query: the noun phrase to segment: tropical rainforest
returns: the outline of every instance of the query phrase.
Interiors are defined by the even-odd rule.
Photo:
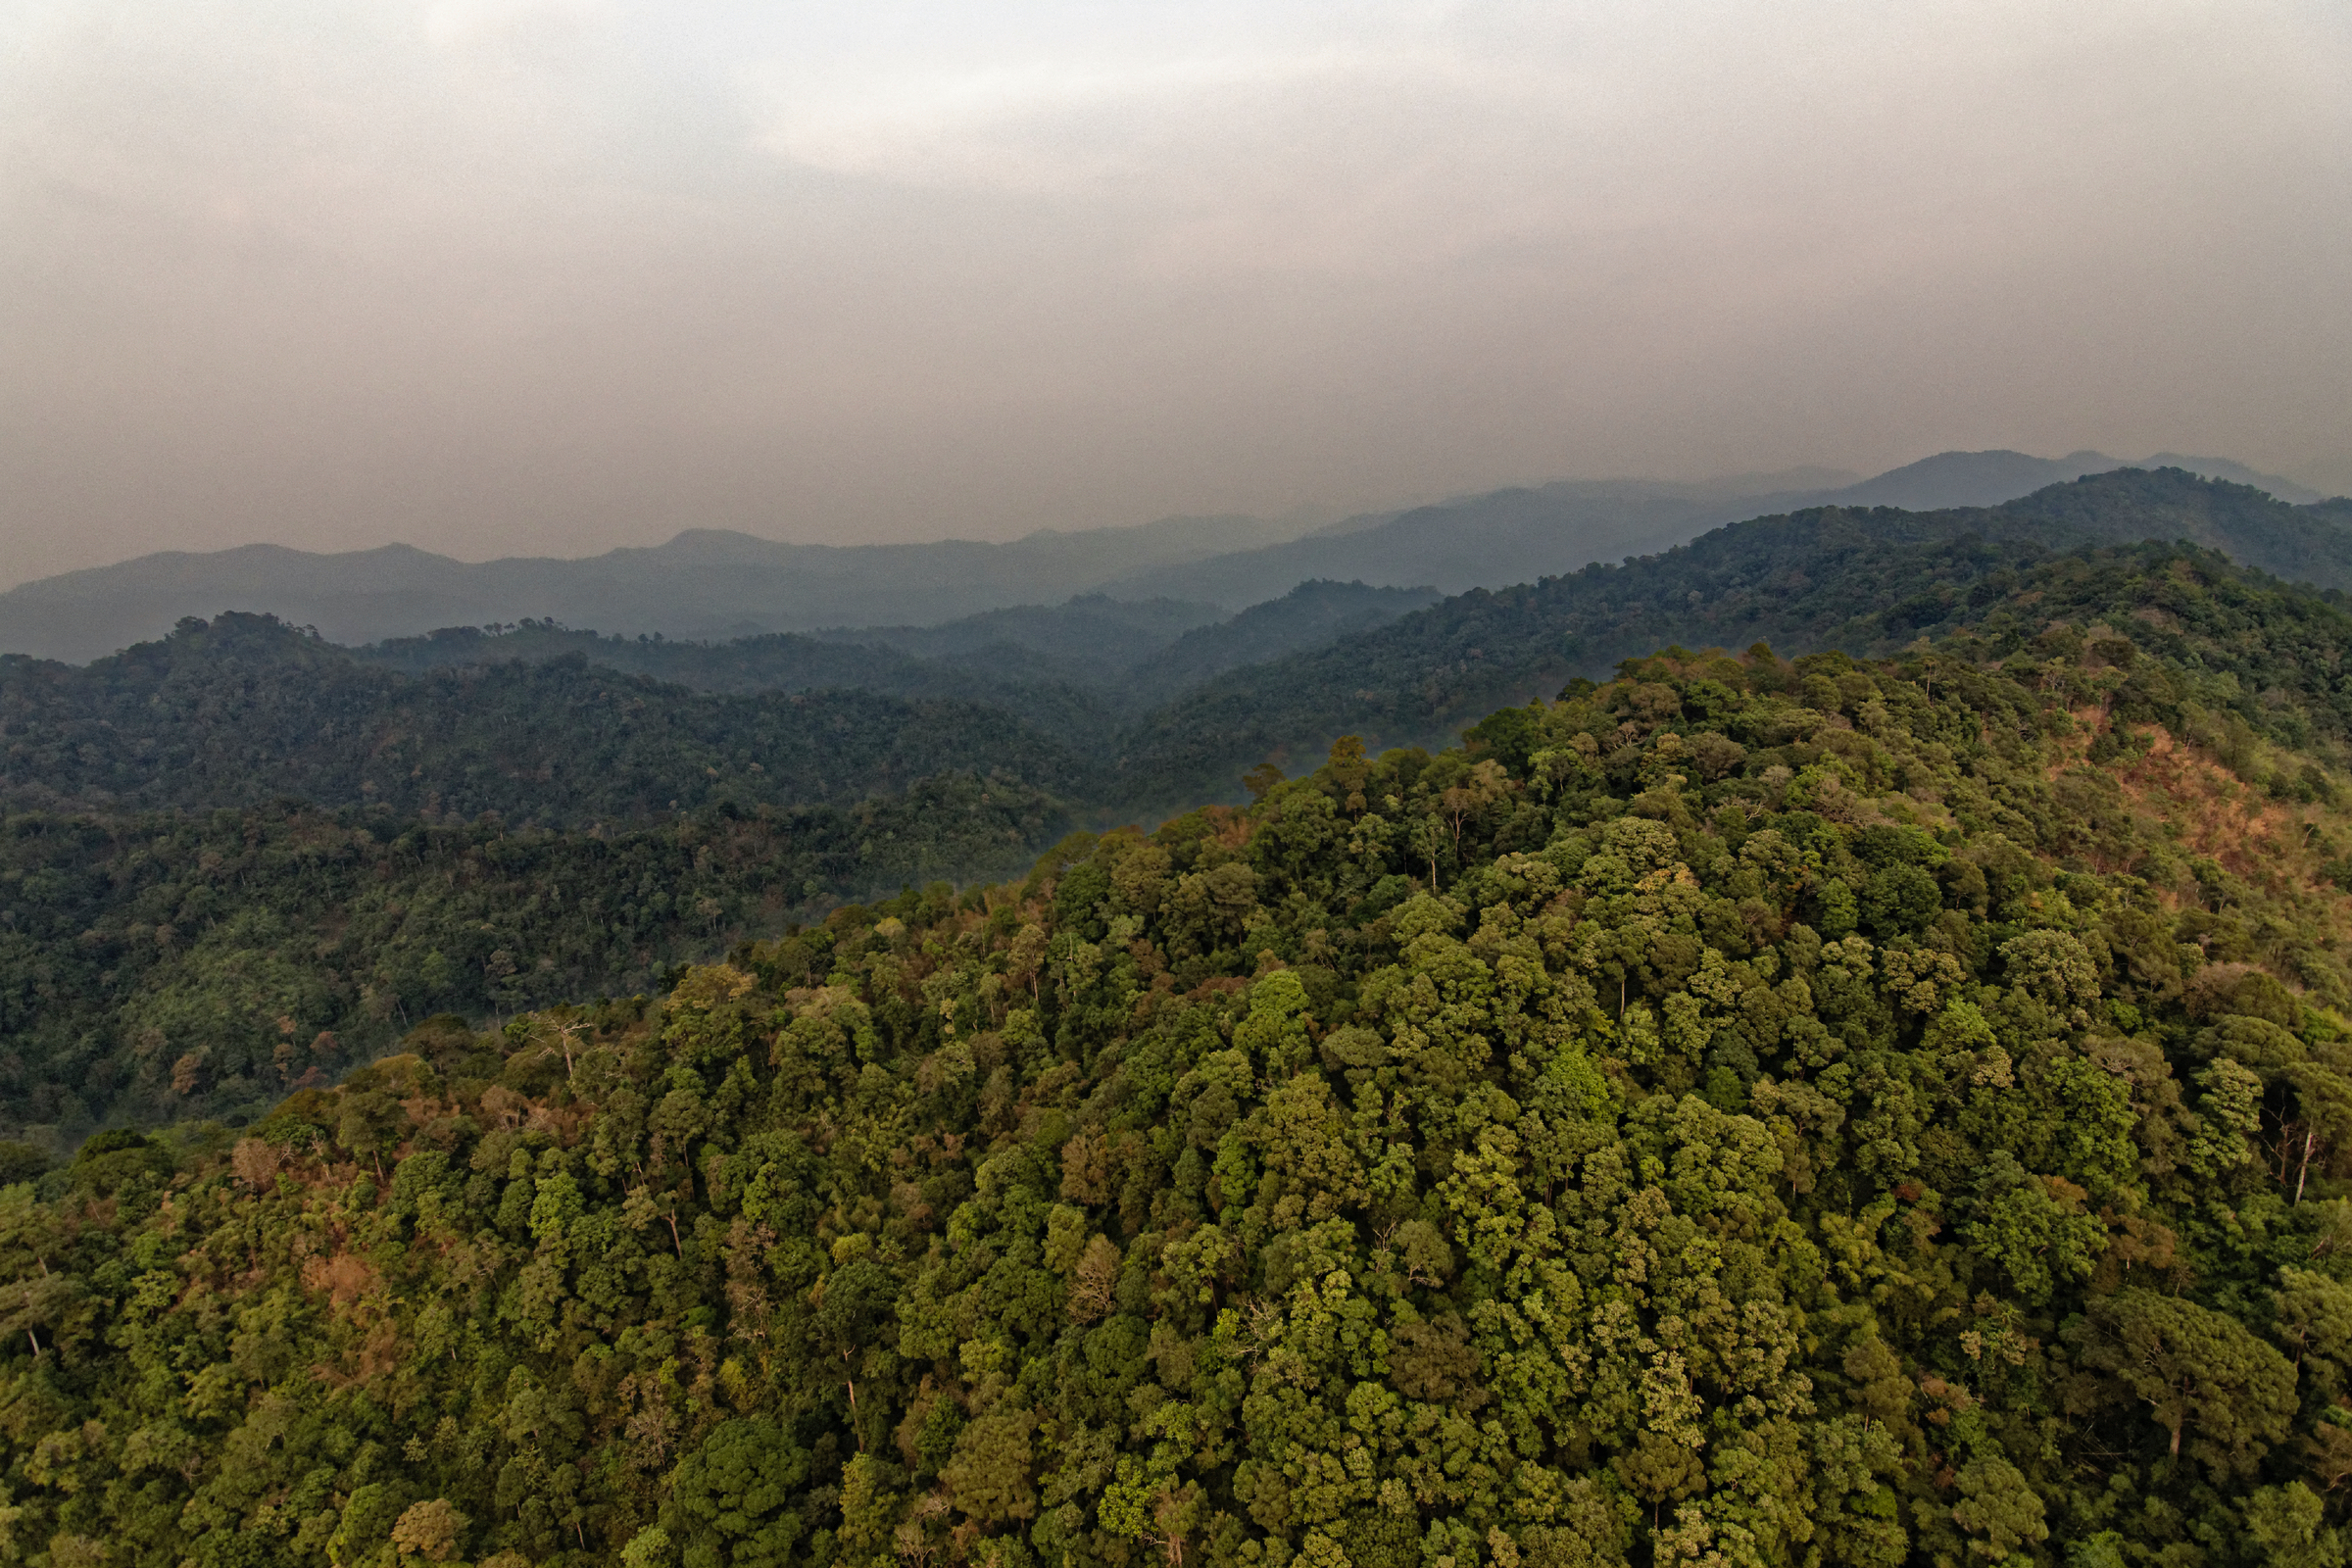
[[[1662,555],[1423,608],[1425,593],[1315,582],[1219,624],[1166,600],[1123,615],[1101,598],[927,628],[702,644],[599,637],[533,621],[346,651],[259,615],[223,615],[87,666],[0,659],[0,1132],[63,1153],[102,1125],[211,1116],[242,1125],[313,1074],[329,1078],[386,1052],[416,1020],[448,1010],[490,1023],[520,1007],[656,992],[680,963],[900,887],[1006,876],[1067,830],[1169,814],[1152,803],[1240,799],[1244,770],[1290,766],[1348,731],[1384,746],[1445,741],[1491,710],[1671,643],[1890,653],[1922,640],[1979,663],[2063,652],[2072,626],[2126,625],[2145,663],[2200,713],[2200,742],[2232,766],[2262,743],[2303,754],[2289,770],[2340,764],[2352,714],[2340,662],[2352,626],[2339,598],[2246,570],[2214,550],[2177,542],[2095,543],[2172,528],[2256,555],[2327,524],[2328,514],[2176,473],[2103,475],[1999,509],[1932,514],[1824,510],[1738,524]]]
[[[1373,748],[1342,734],[1296,779],[1285,755],[1250,773],[1247,803],[1036,847],[1111,799],[1119,760],[1028,776],[985,708],[907,709],[867,693],[710,696],[590,663],[580,650],[404,674],[262,621],[188,627],[99,674],[97,699],[46,664],[6,670],[7,864],[0,866],[1,1091],[22,1141],[0,1146],[0,1557],[53,1565],[623,1564],[629,1568],[1638,1568],[1677,1564],[2340,1565],[2352,1527],[2352,620],[2330,596],[2183,542],[2032,551],[1907,514],[1799,515],[1508,595],[1465,596],[1346,640],[1457,655],[1363,670],[1391,699],[1451,721],[1470,691],[1452,636],[1506,660],[1558,661],[1557,694],[1471,714],[1456,746]],[[541,806],[483,691],[557,746],[575,724],[618,761],[550,767]],[[743,783],[765,755],[847,786]],[[997,746],[987,769],[899,760]],[[727,712],[783,739],[726,750]],[[826,761],[820,721],[864,729]]]

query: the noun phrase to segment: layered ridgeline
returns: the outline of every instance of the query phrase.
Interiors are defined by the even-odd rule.
[[[539,623],[346,651],[264,617],[226,614],[84,667],[0,660],[0,797],[17,809],[0,823],[0,1135],[70,1147],[99,1124],[259,1115],[297,1083],[322,1081],[386,1051],[415,1020],[444,1010],[483,1018],[553,1001],[658,990],[664,971],[847,897],[1017,870],[1102,792],[1100,770],[1068,742],[1099,745],[1116,718],[1102,681],[1215,668],[1426,604],[1429,594],[1313,583],[1276,603],[1202,626],[1200,607],[1112,607],[1103,600],[903,634],[926,659],[893,645],[770,636],[718,645],[602,638]],[[1007,635],[1028,637],[1047,679],[1005,673]],[[1082,639],[1102,649],[1083,686],[1062,679]]]
[[[904,895],[688,972],[666,997],[519,1015],[494,1035],[437,1018],[339,1088],[303,1090],[250,1129],[96,1139],[70,1164],[0,1194],[0,1437],[9,1548],[57,1564],[550,1563],[1446,1568],[1694,1563],[2337,1563],[2352,1465],[2352,1039],[2338,775],[2253,737],[2224,758],[2133,624],[1990,668],[1961,657],[1653,658],[1602,688],[1486,719],[1467,751],[1335,757],[1256,803],[1063,845],[1017,886]]]
[[[653,819],[705,806],[776,807],[858,802],[947,771],[1005,774],[1067,796],[1092,793],[1090,767],[1067,749],[1001,708],[949,699],[916,701],[850,688],[734,695],[697,691],[589,664],[582,657],[486,662],[414,676],[376,665],[267,617],[226,614],[82,667],[10,658],[0,661],[0,792],[14,804],[139,809],[240,808],[288,798],[322,806],[380,805],[403,814],[465,820],[492,810],[513,821],[582,827]]]
[[[19,659],[0,661],[0,790],[19,800],[130,807],[242,805],[276,797],[555,822],[642,817],[705,803],[798,805],[864,799],[951,767],[1010,775],[1065,799],[1143,812],[1223,796],[1257,761],[1316,756],[1341,732],[1387,744],[1442,744],[1478,715],[1664,645],[1825,647],[1865,654],[1976,623],[2032,589],[2026,575],[2059,553],[2142,541],[2195,544],[2252,569],[2328,590],[2352,581],[2352,502],[2293,507],[2255,490],[2174,471],[2123,470],[2050,488],[2003,506],[1926,513],[1822,508],[1733,524],[1666,553],[1430,605],[1431,592],[1315,581],[1226,620],[1205,605],[1079,598],[1056,608],[993,612],[946,625],[692,644],[612,637],[536,622],[342,650],[255,616],[225,615],[81,668]]]
[[[803,634],[779,633],[710,642],[604,635],[538,620],[450,629],[355,648],[354,657],[410,673],[577,657],[591,663],[700,690],[734,693],[859,688],[901,697],[983,702],[1009,709],[1043,731],[1079,746],[1105,746],[1123,720],[1185,688],[1235,666],[1266,661],[1384,624],[1440,599],[1434,588],[1371,588],[1360,582],[1313,580],[1233,615],[1206,605],[1166,600],[1117,601],[1097,595],[978,614],[934,626],[880,626]]]
[[[2203,587],[2227,582],[2215,598],[2241,606],[2291,580],[2323,591],[2290,595],[2293,619],[2328,618],[2326,594],[2352,587],[2352,501],[2292,506],[2252,488],[2170,470],[2102,473],[1995,507],[1918,512],[1828,506],[1718,527],[1675,550],[1495,591],[1467,593],[1392,623],[1210,678],[1124,732],[1115,793],[1133,800],[1189,802],[1222,789],[1237,772],[1262,760],[1315,759],[1338,733],[1360,733],[1380,744],[1438,744],[1495,706],[1550,693],[1568,678],[1603,676],[1617,662],[1666,645],[1741,647],[1761,638],[1781,647],[1883,654],[1919,638],[1978,627],[2016,648],[2053,617],[2147,612],[2186,637],[2164,645],[2199,670],[2230,675],[2243,689],[2209,697],[2260,725],[2278,673],[2296,704],[2333,703],[2333,654],[2271,658],[2233,610],[2208,620]],[[2054,566],[2060,557],[2145,542],[2194,545],[2182,589],[2161,583],[2169,556],[2094,554],[2096,571]],[[2061,591],[2064,604],[2034,608],[2048,591]],[[2191,607],[2185,617],[2164,606],[2176,599]]]
[[[19,661],[0,668],[5,777],[27,811],[0,829],[0,1134],[66,1149],[108,1121],[254,1116],[293,1084],[382,1054],[414,1020],[446,1009],[492,1021],[520,1006],[655,990],[664,971],[839,902],[932,880],[1001,876],[1077,820],[1134,819],[1136,799],[1216,799],[1270,754],[1288,764],[1344,719],[1382,742],[1452,732],[1494,705],[1667,642],[1890,651],[1922,640],[1972,663],[2080,657],[2129,634],[2132,689],[2181,734],[2240,765],[2268,744],[2337,759],[2352,721],[2344,662],[2352,619],[2334,599],[2250,573],[2202,549],[2133,544],[2052,557],[2046,545],[1983,532],[1986,514],[1819,514],[1740,525],[1679,552],[1500,594],[1458,598],[1315,654],[1214,681],[1136,730],[1118,772],[1005,705],[868,691],[760,693],[779,670],[849,675],[869,656],[933,676],[985,676],[1001,633],[1052,639],[1100,614],[1088,606],[932,631],[925,653],[787,637],[717,646],[601,638],[541,625],[350,653],[249,617],[226,617],[84,670]],[[2275,504],[2179,476],[2116,475],[2041,499],[2116,533],[2200,530],[2195,508],[2220,509],[2239,549]],[[1318,584],[1281,603],[1183,634],[1129,670],[1198,668],[1322,619],[1396,614],[1403,595]],[[1061,684],[1079,740],[1113,721],[1103,688]],[[2282,792],[2307,793],[2299,758],[2274,771]],[[653,683],[652,674],[735,690],[710,695]],[[588,662],[641,660],[633,673]]]
[[[720,529],[691,528],[662,545],[578,560],[510,559],[468,564],[399,545],[329,556],[262,545],[204,554],[167,553],[23,584],[0,593],[0,649],[82,662],[163,634],[180,618],[231,610],[271,613],[348,644],[411,637],[449,624],[549,619],[619,633],[711,640],[837,626],[917,625],[1089,594],[1201,601],[1230,614],[1320,578],[1401,587],[1430,583],[1448,593],[1509,584],[1669,546],[1735,519],[1808,506],[1939,508],[1990,505],[2127,465],[2091,451],[2052,460],[1996,451],[1944,453],[1870,478],[1817,468],[1690,483],[1628,480],[1569,481],[1510,489],[1313,525],[1309,518],[1176,517],[1144,526],[1038,533],[1001,545],[965,540],[868,546],[795,545]],[[2160,454],[2137,463],[2251,484],[2288,501],[2318,501],[2316,493],[2227,461]]]
[[[588,665],[578,655],[403,675],[262,617],[225,615],[83,668],[12,659],[0,667],[0,1135],[70,1145],[106,1122],[257,1116],[300,1081],[322,1081],[386,1051],[416,1019],[446,1010],[482,1018],[552,1001],[657,990],[665,970],[753,933],[774,933],[797,910],[949,876],[1001,875],[1026,864],[1092,791],[1093,766],[999,707],[854,691],[706,694]]]

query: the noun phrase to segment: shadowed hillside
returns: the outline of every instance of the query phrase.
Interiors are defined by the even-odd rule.
[[[656,817],[712,803],[795,805],[854,801],[945,770],[1005,771],[1048,789],[1087,793],[1087,765],[1002,710],[950,702],[913,703],[860,691],[733,696],[699,693],[588,665],[578,655],[549,662],[504,662],[403,676],[261,617],[224,615],[82,668],[11,658],[0,662],[0,787],[19,804],[124,808],[244,807],[286,797],[326,806],[374,805],[459,820],[491,810],[519,822],[583,824]]]

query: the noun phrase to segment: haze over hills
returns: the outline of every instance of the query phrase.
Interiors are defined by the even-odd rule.
[[[958,766],[1016,776],[1076,806],[1134,811],[1227,796],[1255,761],[1311,754],[1345,731],[1380,746],[1442,743],[1467,720],[1661,644],[1864,646],[1881,633],[1853,629],[1895,611],[1906,578],[1953,570],[1899,553],[1991,541],[1965,579],[2050,550],[2159,539],[2203,546],[2258,570],[2324,589],[2352,589],[2352,500],[2300,505],[2179,469],[2102,472],[1990,508],[1805,507],[1718,528],[1687,547],[1461,595],[1315,580],[1226,619],[1199,602],[1077,597],[1058,607],[992,611],[938,625],[818,636],[777,632],[714,643],[602,635],[536,620],[493,634],[463,627],[353,650],[243,636],[228,618],[79,668],[14,656],[0,662],[7,791],[24,804],[142,808],[254,803],[276,794],[544,819],[646,814],[710,801],[844,804]],[[1946,463],[1884,478],[1886,488],[1951,494],[1967,466]],[[1988,488],[2032,471],[2032,461],[1994,454],[1981,480]],[[1462,510],[1494,519],[1540,492],[1486,497]]]
[[[744,806],[845,805],[955,768],[1018,778],[1084,809],[1143,810],[1226,796],[1257,760],[1312,755],[1344,731],[1379,746],[1443,743],[1466,721],[1662,644],[1868,648],[1894,631],[1950,618],[1936,583],[1965,594],[1990,572],[2060,550],[2153,540],[2201,546],[2261,571],[2325,589],[2352,588],[2352,500],[2291,506],[2258,490],[2175,470],[2124,469],[2048,487],[1996,507],[1929,511],[1820,505],[1717,528],[1687,547],[1433,603],[1438,593],[1314,581],[1220,622],[1199,604],[1079,597],[1058,608],[991,612],[932,628],[880,628],[861,643],[779,633],[715,644],[610,637],[536,621],[496,634],[462,628],[350,651],[246,615],[225,615],[80,668],[15,656],[0,660],[0,787],[23,805],[115,809],[254,805],[274,797],[547,821],[644,818],[722,801]]]
[[[1446,593],[1504,586],[1576,569],[1585,564],[1666,549],[1730,521],[1815,506],[1894,507],[1918,511],[1992,506],[2084,476],[2131,466],[2174,466],[2208,477],[2252,485],[2289,502],[2316,502],[2317,494],[2287,480],[2255,473],[2231,462],[2161,455],[2134,466],[2090,451],[2053,460],[1999,450],[1944,453],[1859,482],[1775,489],[1624,481],[1572,481],[1497,492],[1330,526],[1296,540],[1194,562],[1141,569],[1105,586],[1110,594],[1152,594],[1231,605],[1248,602],[1260,583],[1333,576],[1399,586],[1429,582]],[[1756,477],[1757,483],[1825,477],[1799,472]]]
[[[1952,607],[1924,590],[1957,578],[1963,589],[2009,565],[2064,549],[2184,540],[2279,578],[2335,590],[2352,589],[2352,500],[2292,506],[2249,486],[2210,480],[2177,468],[2102,472],[1992,507],[1917,512],[1824,505],[1727,525],[1668,552],[1490,592],[1477,589],[1381,626],[1209,678],[1142,720],[1123,737],[1121,795],[1154,805],[1231,789],[1240,770],[1262,759],[1313,758],[1339,733],[1357,733],[1373,746],[1443,745],[1463,723],[1501,705],[1548,695],[1571,676],[1603,677],[1618,661],[1666,645],[1743,647],[1759,638],[1783,646],[1869,651],[1897,630],[1911,636],[1948,618]],[[2309,662],[2311,679],[2330,679],[2343,652],[2320,650]]]
[[[1204,606],[1199,623],[1264,602],[1313,579],[1451,592],[1506,585],[1674,545],[1727,521],[1814,505],[1990,506],[2122,463],[2091,452],[2051,460],[1999,451],[1943,454],[1854,484],[1828,470],[1799,470],[1701,484],[1585,480],[1499,490],[1435,506],[1359,515],[1299,535],[1302,524],[1228,516],[1168,519],[1141,527],[1035,534],[1004,545],[967,541],[848,547],[784,544],[721,530],[687,530],[663,545],[576,560],[516,558],[470,564],[400,545],[337,556],[261,545],[208,554],[168,553],[26,583],[0,595],[0,650],[82,662],[167,631],[178,618],[231,610],[271,613],[347,645],[413,636],[443,626],[547,619],[613,634],[721,639],[764,632],[805,631],[904,646],[917,627],[1097,592],[1121,600],[1170,599]],[[2258,486],[2288,502],[2318,499],[2302,487],[2219,460],[2154,458],[2148,462]]]
[[[443,626],[546,619],[620,634],[713,638],[849,624],[928,623],[1015,605],[1057,601],[1128,572],[1273,542],[1292,529],[1250,517],[1168,518],[1143,527],[1031,535],[1004,545],[952,539],[931,544],[844,547],[780,543],[723,530],[691,529],[655,548],[617,550],[583,560],[514,558],[470,564],[400,545],[328,556],[264,544],[206,554],[165,553],[24,584],[0,595],[0,650],[83,662],[161,634],[181,617],[234,611],[270,613],[345,644],[416,635]]]
[[[712,643],[609,635],[533,620],[495,627],[459,626],[353,649],[354,659],[407,673],[570,659],[705,692],[741,693],[855,688],[909,699],[992,702],[1016,710],[1040,729],[1087,745],[1106,734],[1119,716],[1234,666],[1268,660],[1392,620],[1442,598],[1433,588],[1371,588],[1359,583],[1312,581],[1229,618],[1212,607],[1164,600],[1116,602],[1100,595],[1077,596],[1061,605],[990,612],[930,627],[881,627],[853,632],[768,633]]]
[[[1129,4],[648,5],[627,0],[397,0],[354,6],[37,0],[0,8],[0,1568],[2352,1568],[2352,34],[2345,5],[1917,6]]]
[[[2233,461],[2163,452],[2131,464],[2095,452],[2081,451],[2059,459],[2041,459],[2007,450],[1973,453],[1944,453],[1817,497],[1818,504],[1852,506],[1887,506],[1922,511],[1972,506],[1991,506],[2057,484],[2125,467],[2151,469],[2174,467],[2206,478],[2254,487],[2291,504],[2306,504],[2325,499],[2322,493],[2283,477],[2259,472]]]

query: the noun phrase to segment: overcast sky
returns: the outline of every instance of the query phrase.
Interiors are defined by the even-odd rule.
[[[0,9],[0,583],[156,550],[271,541],[334,550],[400,540],[460,556],[590,553],[702,524],[822,541],[988,537],[1197,513],[1374,505],[1553,476],[1707,475],[1818,463],[1871,471],[1947,448],[2198,452],[2345,487],[2352,457],[2352,5],[2311,3],[1438,3],[1118,0],[1102,4],[569,0],[15,0]]]

